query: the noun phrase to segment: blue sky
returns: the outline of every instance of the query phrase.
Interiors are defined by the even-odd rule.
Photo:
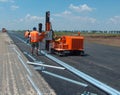
[[[0,0],[0,28],[5,27],[8,29],[12,30],[16,30],[31,29],[35,26],[37,27],[39,22],[40,23],[43,23],[43,29],[44,31],[45,23],[45,13],[46,11],[50,11],[50,19],[52,24],[53,30],[120,30],[120,0]]]

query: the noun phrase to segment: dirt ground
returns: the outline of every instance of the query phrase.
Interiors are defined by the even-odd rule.
[[[92,42],[102,44],[113,46],[117,46],[120,47],[120,36],[85,36],[85,41],[90,42]]]

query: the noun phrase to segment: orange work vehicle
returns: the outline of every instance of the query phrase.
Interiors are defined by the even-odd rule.
[[[51,52],[53,53],[57,53],[59,55],[65,55],[69,53],[72,54],[83,55],[84,53],[84,45],[83,47],[84,41],[84,37],[82,36],[63,36],[61,37],[57,40],[53,41],[52,44]]]
[[[45,27],[45,31],[47,35],[42,37],[44,38],[45,36],[45,49],[50,52],[53,53],[55,53],[59,55],[73,54],[82,55],[84,54],[84,37],[82,36],[80,36],[80,32],[78,32],[78,35],[74,36],[63,36],[59,37],[59,39],[54,38],[54,31],[52,30],[52,26],[50,22],[50,11],[47,11],[46,14],[46,20]]]
[[[52,26],[50,20],[50,11],[47,11],[46,14],[46,19],[45,28],[45,32],[42,31],[42,25],[40,22],[39,27],[39,33],[40,31],[41,35],[39,35],[39,40],[40,42],[44,39],[45,48],[46,52],[50,53],[54,53],[60,55],[73,54],[77,55],[75,54],[80,55],[84,55],[84,37],[80,35],[80,32],[78,32],[78,35],[72,36],[66,36],[68,35],[59,37],[58,36],[54,37],[55,36],[54,34],[54,30],[53,32]]]
[[[6,28],[2,28],[2,32],[7,32]]]

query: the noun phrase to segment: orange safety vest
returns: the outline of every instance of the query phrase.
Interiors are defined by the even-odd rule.
[[[31,42],[39,42],[39,35],[38,31],[33,31],[31,32],[30,33],[30,38]]]
[[[29,32],[27,30],[24,35],[26,39],[27,38],[29,37]]]
[[[39,41],[42,41],[45,37],[45,32],[42,32],[39,36]]]

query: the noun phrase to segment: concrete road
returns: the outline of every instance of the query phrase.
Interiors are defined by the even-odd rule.
[[[27,59],[25,57],[16,46],[7,34],[8,33],[1,33],[0,31],[0,95],[56,95],[54,91],[50,87],[39,74],[29,67],[28,67],[26,63]]]

